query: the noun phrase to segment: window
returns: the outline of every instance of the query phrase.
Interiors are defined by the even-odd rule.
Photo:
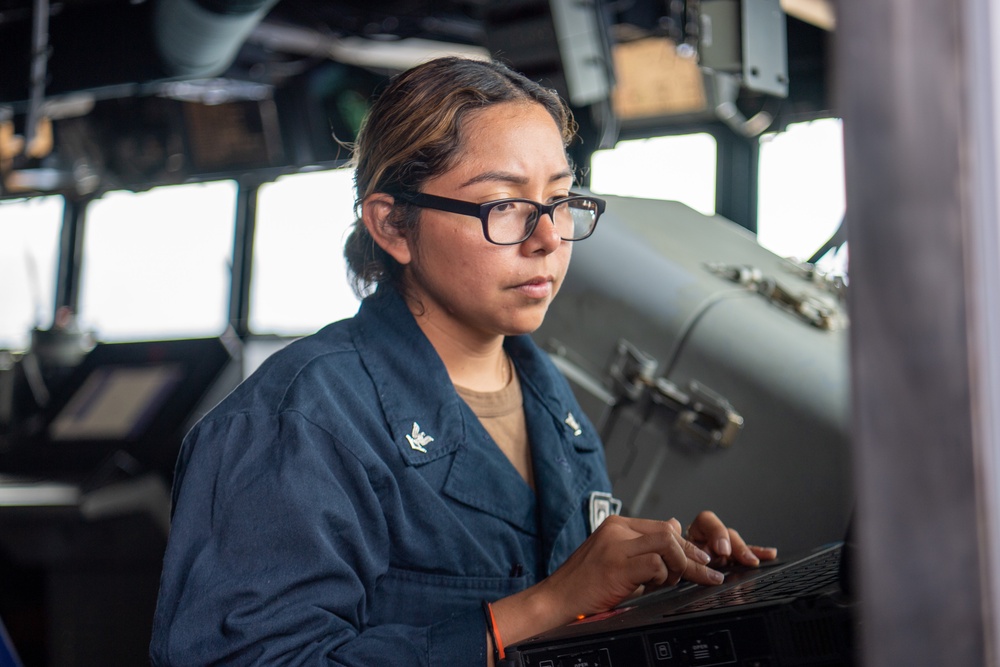
[[[359,304],[349,285],[343,251],[344,242],[355,219],[354,210],[353,170],[339,169],[289,175],[261,187],[258,199],[250,305],[250,329],[256,333],[272,333],[282,335],[300,335],[310,333],[333,321],[354,315]]]
[[[63,197],[47,196],[28,199],[0,202],[0,309],[0,349],[24,350],[29,346],[31,328],[50,329],[53,319],[58,260],[59,239],[64,206]]]
[[[717,145],[715,138],[705,133],[687,135],[667,136],[639,140],[621,141],[614,149],[595,152],[592,159],[591,189],[596,193],[679,201],[707,215],[715,214]]]
[[[785,132],[762,135],[760,142],[758,208],[758,242],[778,255],[802,260],[810,258],[837,230],[845,211],[845,198],[842,123],[839,119],[823,119],[804,123],[790,124]],[[819,267],[826,272],[844,274],[846,265],[846,247],[828,254]]]
[[[81,276],[80,307],[81,326],[92,329],[100,340],[130,340],[217,336],[227,327],[237,186],[233,180],[209,183],[165,186],[141,193],[113,192],[90,204],[86,224]]]

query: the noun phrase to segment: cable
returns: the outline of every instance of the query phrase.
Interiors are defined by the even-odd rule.
[[[711,307],[725,299],[731,297],[752,295],[756,294],[756,290],[750,287],[744,287],[737,289],[727,290],[715,293],[702,302],[698,307],[689,317],[682,327],[674,346],[668,356],[661,377],[668,379],[671,374],[690,335],[696,325]]]

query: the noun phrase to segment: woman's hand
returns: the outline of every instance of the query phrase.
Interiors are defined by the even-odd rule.
[[[588,615],[609,610],[631,595],[641,586],[656,587],[678,583],[682,578],[704,584],[717,584],[723,580],[722,574],[709,568],[710,555],[683,537],[682,527],[675,518],[667,521],[611,516],[574,552],[566,562],[543,583],[556,593],[575,615]]]
[[[735,564],[755,566],[762,560],[776,559],[776,549],[747,545],[738,532],[725,526],[713,512],[700,513],[689,528],[686,539],[680,523],[675,519],[663,521],[615,516],[608,517],[559,569],[540,583],[522,592],[493,603],[493,610],[505,641],[509,645],[580,617],[608,611],[638,592],[676,583],[682,579],[708,585],[721,583],[725,577],[713,567]]]
[[[720,567],[733,564],[756,566],[763,560],[774,560],[777,556],[777,550],[773,548],[748,545],[736,530],[726,527],[716,514],[708,510],[700,513],[689,527],[687,533],[687,539],[712,556],[711,567]]]
[[[644,587],[653,588],[676,583],[682,579],[702,584],[717,584],[723,582],[723,574],[708,567],[711,555],[683,537],[682,525],[675,518],[667,521],[609,516],[594,532],[552,575],[531,588],[493,603],[493,611],[506,643],[514,643],[545,630],[565,624],[579,617],[608,611]]]

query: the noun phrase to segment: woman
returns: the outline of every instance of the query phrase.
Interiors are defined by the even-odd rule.
[[[164,567],[151,651],[154,664],[490,665],[502,655],[502,647],[584,615],[607,610],[643,588],[685,579],[706,584],[721,582],[723,576],[708,566],[730,560],[751,565],[775,552],[749,545],[711,513],[700,514],[683,538],[680,523],[611,517],[598,526],[587,518],[591,500],[610,493],[601,444],[560,374],[527,335],[539,326],[566,273],[572,243],[591,234],[604,204],[593,197],[574,197],[566,146],[573,136],[572,120],[557,95],[496,63],[441,58],[397,76],[375,102],[354,148],[360,218],[347,245],[348,263],[361,290],[371,292],[354,318],[334,324],[275,355],[190,432],[177,465],[173,524]]]

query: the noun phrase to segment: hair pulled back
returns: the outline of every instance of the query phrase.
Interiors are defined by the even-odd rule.
[[[462,151],[461,134],[463,123],[470,113],[501,103],[521,101],[541,104],[553,118],[567,147],[575,134],[576,126],[568,108],[557,94],[498,62],[447,57],[426,62],[392,78],[369,111],[354,144],[353,164],[355,168],[356,212],[368,196],[377,192],[389,194],[418,191],[426,181],[451,169]],[[378,284],[391,283],[401,288],[402,266],[377,245],[359,217],[345,244],[345,257],[355,292],[362,297]],[[406,234],[416,235],[420,209],[397,201],[387,222]]]

